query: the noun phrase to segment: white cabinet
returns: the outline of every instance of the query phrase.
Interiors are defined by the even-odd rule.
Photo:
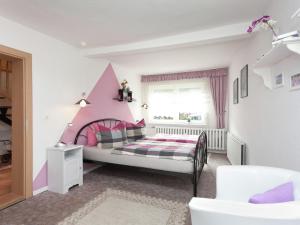
[[[68,192],[69,188],[75,185],[83,185],[83,160],[82,156],[83,146],[77,145],[67,145],[62,147],[54,147],[48,148],[48,190],[54,192],[63,194]]]

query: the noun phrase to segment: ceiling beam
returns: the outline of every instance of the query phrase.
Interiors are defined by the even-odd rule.
[[[204,30],[170,36],[149,40],[126,44],[109,46],[93,48],[85,49],[81,50],[82,55],[87,57],[98,58],[106,56],[130,54],[142,52],[146,52],[159,50],[170,49],[178,47],[187,47],[195,45],[208,44],[238,39],[247,38],[248,34],[246,32],[247,27],[250,23],[241,23],[228,25]]]

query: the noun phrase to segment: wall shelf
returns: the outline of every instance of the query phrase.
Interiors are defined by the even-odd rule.
[[[131,101],[127,99],[121,99],[117,97],[112,99],[120,102],[133,102],[137,100],[133,98],[132,99]]]
[[[297,38],[287,38],[280,41],[273,45],[273,48],[266,53],[259,59],[257,61],[253,68],[254,73],[255,73],[263,78],[264,84],[264,85],[270,89],[274,89],[274,82],[273,80],[274,74],[272,74],[272,68],[277,64],[281,62],[281,61],[294,54],[300,54],[300,37],[295,37]]]

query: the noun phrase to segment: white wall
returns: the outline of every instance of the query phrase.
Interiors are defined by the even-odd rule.
[[[236,41],[231,41],[206,45],[202,45],[191,47],[185,47],[167,50],[143,53],[114,56],[107,56],[106,58],[119,65],[127,68],[135,74],[142,75],[173,72],[177,72],[209,69],[229,66],[231,62],[231,59],[235,52],[244,44],[245,40],[234,40]]]
[[[62,42],[23,26],[0,17],[0,44],[30,53],[32,54],[33,72],[33,163],[33,177],[34,179],[46,160],[46,148],[56,143],[59,139],[65,127],[67,122],[71,121],[78,108],[73,105],[81,96],[82,91],[89,92],[104,70],[108,62],[105,60],[93,60],[81,57],[78,50]]]
[[[285,74],[285,86],[282,88],[271,90],[264,86],[262,79],[253,73],[253,65],[261,55],[271,48],[272,35],[267,31],[261,31],[245,44],[235,56],[230,67],[229,97],[229,128],[232,133],[239,137],[247,143],[247,164],[253,164],[275,166],[293,169],[300,170],[300,166],[299,162],[300,156],[300,144],[299,140],[300,136],[299,130],[300,120],[300,91],[289,91],[289,77],[294,74],[300,72],[300,56],[294,56],[287,59],[277,65],[274,69],[275,74],[282,72]],[[290,22],[290,17],[300,6],[300,1],[294,0],[288,0],[286,1],[274,1],[267,12],[267,14],[272,16],[278,23],[280,29],[280,33],[291,31],[300,23]],[[234,105],[232,102],[232,84],[234,79],[239,76],[241,68],[249,63],[249,96],[240,100],[239,104]]]
[[[151,52],[135,54],[106,57],[111,61],[123,70],[117,73],[120,78],[123,77],[127,79],[134,92],[135,97],[138,101],[135,103],[130,105],[136,119],[145,116],[141,111],[140,105],[143,104],[142,100],[142,87],[140,81],[140,75],[156,74],[172,72],[176,72],[211,69],[214,68],[228,67],[231,63],[231,59],[235,53],[247,40],[240,40],[238,41],[231,41],[206,45],[201,45],[193,47],[187,47],[168,50]],[[215,115],[211,115],[209,119],[209,127],[215,127]]]

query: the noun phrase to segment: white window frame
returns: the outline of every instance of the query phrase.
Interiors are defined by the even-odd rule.
[[[190,88],[201,89],[205,88],[208,93],[207,99],[208,97],[210,101],[211,100],[211,96],[210,89],[205,85],[209,85],[208,80],[204,81],[202,79],[197,81],[193,80],[184,81],[162,82],[148,85],[147,92],[147,102],[149,103],[148,116],[148,122],[151,124],[172,125],[187,126],[185,125],[194,126],[208,126],[208,112],[202,114],[203,119],[200,121],[193,121],[193,120],[189,122],[187,121],[173,120],[157,120],[153,119],[150,112],[151,112],[151,106],[150,93],[154,91],[155,90],[164,90],[169,89],[172,87],[170,86],[175,86],[174,90],[178,90],[182,88]],[[206,82],[208,83],[203,83]]]

